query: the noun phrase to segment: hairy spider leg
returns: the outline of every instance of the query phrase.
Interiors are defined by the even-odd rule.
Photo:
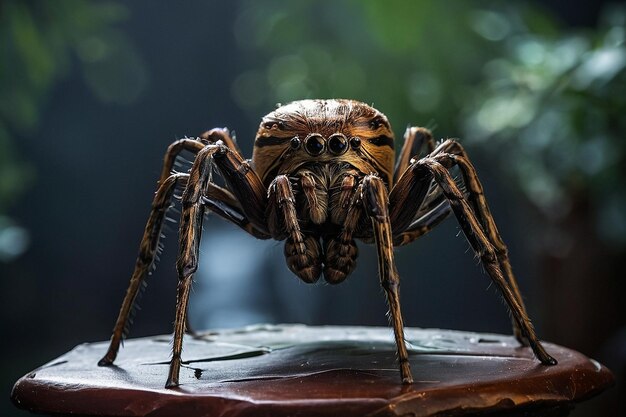
[[[103,358],[98,363],[99,367],[112,364],[117,355],[121,341],[128,334],[129,326],[129,319],[139,290],[154,262],[157,252],[164,218],[167,210],[171,204],[171,200],[178,182],[186,182],[189,176],[188,174],[174,174],[161,182],[153,200],[151,212],[146,224],[134,270],[115,325],[113,331],[108,349]]]
[[[442,189],[468,241],[481,260],[492,281],[497,285],[522,333],[528,340],[533,351],[539,360],[546,365],[556,364],[556,360],[547,353],[536,336],[533,325],[517,299],[510,285],[504,276],[493,245],[489,240],[466,198],[457,185],[446,167],[451,165],[451,154],[439,154],[432,157],[423,158],[413,163],[399,182],[426,181],[434,179]],[[408,194],[402,198],[397,196],[394,203],[400,203],[404,199],[411,198]]]
[[[270,235],[257,229],[244,214],[241,205],[233,194],[229,191],[212,183],[209,183],[202,198],[205,205],[209,208],[210,212],[216,214],[224,219],[229,221],[242,229],[254,237],[261,240],[270,239]]]
[[[476,170],[463,147],[460,143],[455,140],[447,140],[440,145],[442,152],[450,156],[441,156],[441,162],[448,168],[455,165],[459,168],[466,186],[466,191],[468,194],[468,200],[484,230],[490,242],[495,248],[497,258],[505,277],[508,282],[517,301],[525,314],[527,311],[517,281],[513,273],[508,254],[508,249],[503,240],[499,232],[494,219],[487,204],[482,185],[479,180]],[[513,330],[516,337],[521,344],[528,346],[528,342],[523,335],[515,320],[513,320]]]
[[[448,169],[455,165],[459,168],[466,188],[467,199],[471,206],[491,244],[495,247],[497,258],[506,279],[510,285],[513,293],[525,314],[527,313],[520,290],[514,275],[508,255],[508,250],[502,239],[486,201],[482,187],[475,169],[463,147],[458,141],[449,139],[439,144],[428,156],[432,157],[445,153],[451,155],[451,162],[447,164]],[[403,224],[398,227],[396,225],[407,219],[399,219],[412,212],[405,209],[402,204],[392,204],[392,225],[394,225],[394,242],[397,246],[406,245],[428,232],[447,217],[451,211],[447,200],[441,201],[439,195],[434,193],[422,197],[424,201],[419,204],[418,215],[427,211],[408,225]],[[524,346],[528,346],[528,341],[521,332],[516,319],[512,317],[512,328],[517,340]],[[407,184],[397,184],[399,189],[392,193],[392,198],[405,194],[399,190]],[[410,128],[407,132],[411,130],[424,131],[424,128]]]
[[[178,386],[183,336],[186,324],[189,296],[193,275],[197,269],[198,263],[198,255],[205,209],[205,205],[201,203],[202,192],[209,183],[212,171],[212,157],[220,147],[213,145],[208,145],[198,153],[191,170],[189,179],[182,198],[182,208],[179,232],[179,252],[176,264],[178,275],[176,310],[174,325],[174,335],[170,367],[166,387]]]
[[[399,178],[409,166],[412,158],[419,158],[424,150],[424,147],[429,155],[435,148],[435,142],[431,132],[427,129],[422,127],[408,126],[404,134],[403,141],[403,145],[397,160],[394,174],[394,178]]]
[[[414,198],[401,204],[390,203],[390,215],[394,237],[394,245],[399,246],[408,244],[427,233],[447,217],[451,212],[448,201],[443,195],[440,188],[432,181],[400,181],[405,172],[412,162],[422,157],[424,150],[428,151],[427,156],[433,156],[443,151],[442,143],[436,146],[433,136],[428,129],[421,127],[408,127],[404,136],[404,142],[396,168],[395,181],[390,198],[411,194]]]
[[[391,218],[394,235],[394,245],[401,246],[408,244],[427,233],[443,221],[452,212],[447,200],[443,195],[440,188],[433,181],[425,183],[430,187],[420,190],[420,198],[413,200],[412,209],[408,209],[401,205],[391,205],[396,209],[391,212]],[[443,151],[441,144],[435,146],[434,138],[428,129],[421,127],[408,127],[405,133],[405,140],[396,169],[396,185],[412,161],[421,158],[425,147],[428,152],[427,156],[433,156]],[[401,184],[393,195],[405,195],[399,189],[408,184]],[[420,184],[421,188],[425,184]]]
[[[265,202],[260,201],[258,197],[252,199],[253,207],[247,207],[248,212],[255,214],[256,221],[252,222],[248,218],[240,201],[249,202],[246,196],[239,193],[234,193],[213,183],[209,182],[203,196],[204,203],[209,207],[210,211],[233,223],[254,237],[263,240],[271,238],[264,226],[265,222],[259,225],[259,220],[263,216],[258,214],[263,211]],[[211,144],[219,144],[228,148],[232,156],[226,159],[235,158],[231,161],[224,161],[226,172],[231,172],[234,168],[241,171],[226,178],[227,182],[234,181],[236,187],[241,185],[241,181],[246,182],[246,190],[251,190],[258,195],[265,194],[265,189],[258,179],[256,175],[250,172],[252,170],[243,157],[236,143],[229,133],[227,128],[210,129],[201,135],[202,139],[206,140]],[[222,153],[217,153],[214,157],[219,158]]]
[[[171,174],[174,163],[178,154],[184,150],[196,153],[208,146],[198,140],[192,139],[181,139],[171,144],[165,154],[162,172],[158,182],[159,186],[154,198],[150,215],[147,222],[141,242],[138,258],[112,334],[110,343],[107,352],[98,364],[104,366],[112,364],[116,357],[122,340],[128,333],[133,306],[141,286],[154,263],[158,248],[165,213],[171,204],[176,184],[186,182],[190,174]],[[248,219],[236,197],[229,191],[212,183],[207,183],[201,198],[203,203],[213,212],[238,226],[255,237],[265,239],[271,237]],[[229,143],[230,152],[235,160],[230,166],[238,166],[242,174],[231,175],[237,184],[242,180],[237,177],[242,175],[246,180],[256,175],[242,173],[249,170],[242,159],[237,150],[230,147],[234,145],[234,141],[229,137],[226,129],[214,129],[203,134],[203,138],[206,142],[223,140],[220,149],[225,148],[224,143]],[[260,198],[252,198],[253,201],[263,201],[265,190],[258,178],[250,180],[253,189],[261,187]],[[248,207],[248,212],[255,213],[257,218],[262,218],[263,208],[255,208]],[[227,171],[230,162],[226,162],[225,166]],[[187,322],[184,329],[188,329]]]
[[[374,175],[367,175],[362,179],[360,190],[361,200],[367,216],[371,219],[378,256],[378,266],[380,282],[386,294],[389,307],[390,319],[393,327],[402,381],[405,385],[413,383],[404,336],[404,328],[400,305],[399,289],[400,285],[399,275],[394,261],[392,235],[388,209],[388,193],[384,182],[378,177]]]
[[[143,284],[147,275],[153,267],[158,250],[165,215],[171,204],[176,184],[188,179],[188,174],[172,174],[175,160],[184,149],[195,154],[206,146],[200,140],[187,138],[178,140],[169,145],[165,153],[161,174],[157,183],[158,187],[152,204],[152,208],[140,245],[139,253],[128,288],[115,324],[107,352],[99,362],[100,367],[112,364],[116,357],[122,340],[129,334],[130,320],[140,288]],[[227,191],[213,185],[206,195],[215,195],[227,201],[221,205],[233,205],[233,198]],[[218,140],[228,136],[226,129],[214,129],[204,133],[204,140],[214,139]],[[193,333],[187,322],[188,332]],[[227,139],[228,144],[235,142]]]
[[[189,179],[182,198],[182,209],[179,233],[179,252],[176,264],[178,275],[176,314],[174,324],[174,338],[172,348],[172,354],[166,388],[178,386],[181,361],[182,346],[186,320],[190,289],[194,273],[197,269],[199,250],[205,207],[203,196],[210,184],[212,170],[214,165],[219,170],[238,201],[248,201],[242,208],[243,213],[257,230],[265,231],[261,224],[267,204],[265,188],[256,174],[237,152],[218,141],[216,144],[208,145],[198,153],[191,170]]]
[[[205,145],[197,139],[184,138],[186,139],[181,139],[174,142],[169,146],[165,154],[161,174],[157,184],[161,185],[173,172],[173,169],[176,159],[184,149],[196,155]],[[188,334],[195,334],[188,322],[186,327]]]
[[[196,154],[207,145],[195,139],[184,138],[176,141],[169,145],[165,154],[161,174],[158,181],[158,185],[161,185],[173,173],[173,169],[176,159],[183,150],[186,150],[195,154]]]
[[[214,128],[207,131],[200,135],[200,139],[208,142],[209,143],[216,143],[220,140],[230,149],[234,152],[238,154],[239,156],[243,156],[239,147],[234,138],[234,135],[231,135],[228,128]]]
[[[404,230],[394,233],[394,246],[403,246],[412,242],[418,238],[428,233],[449,216],[451,212],[451,208],[448,200],[442,201],[423,215],[415,220]]]

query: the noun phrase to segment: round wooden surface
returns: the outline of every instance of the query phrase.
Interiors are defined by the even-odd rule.
[[[184,366],[181,370],[180,388],[165,389],[170,353],[171,336],[160,336],[126,341],[113,367],[97,367],[97,362],[106,350],[107,342],[83,344],[21,378],[15,385],[11,398],[17,406],[38,413],[47,413],[110,416],[340,416],[394,416],[403,415],[426,416],[455,416],[483,412],[499,412],[503,413],[548,410],[567,410],[571,404],[597,394],[612,384],[612,375],[605,367],[577,352],[545,342],[546,350],[560,362],[555,366],[544,366],[534,358],[529,348],[520,347],[513,337],[445,330],[405,329],[415,383],[409,386],[401,384],[391,330],[383,327],[310,327],[299,325],[263,326],[215,332],[194,338],[186,336],[183,353]]]

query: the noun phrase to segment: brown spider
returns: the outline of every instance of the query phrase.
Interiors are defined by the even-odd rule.
[[[408,244],[429,231],[453,211],[469,242],[503,296],[512,314],[514,334],[523,345],[531,347],[535,355],[543,364],[552,365],[557,363],[543,348],[528,317],[502,240],[490,212],[474,167],[459,142],[448,139],[436,145],[428,129],[416,127],[407,128],[398,162],[394,165],[394,135],[386,116],[368,105],[353,100],[303,100],[281,106],[263,118],[256,136],[252,160],[244,160],[235,142],[226,129],[213,129],[194,139],[181,139],[169,146],[132,277],[113,331],[109,349],[98,365],[110,365],[115,360],[121,340],[128,333],[129,319],[138,291],[155,260],[165,213],[170,206],[177,183],[184,184],[179,236],[179,252],[176,265],[179,277],[172,355],[166,387],[178,386],[189,294],[193,275],[198,265],[198,254],[204,214],[208,210],[235,224],[256,238],[285,240],[284,252],[289,269],[305,282],[314,283],[321,275],[331,284],[341,283],[355,268],[357,253],[356,239],[376,243],[380,281],[387,297],[403,383],[412,383],[399,300],[399,278],[393,258],[393,247]],[[172,173],[174,161],[183,149],[197,154],[189,173]],[[216,167],[226,182],[225,188],[213,183],[211,173]],[[459,186],[449,172],[454,166],[460,171],[463,187]],[[426,157],[417,157],[426,150]]]

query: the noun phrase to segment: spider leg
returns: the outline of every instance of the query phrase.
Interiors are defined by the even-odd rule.
[[[210,143],[215,143],[220,139],[227,147],[240,156],[242,156],[241,150],[239,148],[234,138],[234,130],[232,136],[227,128],[215,128],[201,134],[200,137],[201,139]]]
[[[191,169],[188,182],[182,197],[182,209],[179,233],[179,252],[176,264],[178,279],[176,310],[172,354],[166,387],[170,388],[178,385],[181,361],[182,344],[192,280],[198,266],[199,248],[203,221],[206,207],[204,194],[210,185],[211,173],[214,165],[219,169],[227,184],[233,189],[233,193],[238,202],[247,201],[247,205],[241,205],[243,213],[250,221],[257,230],[262,230],[256,223],[263,218],[266,205],[266,194],[265,189],[259,178],[239,154],[219,141],[215,144],[208,145],[199,152]]]
[[[165,155],[162,170],[158,184],[161,184],[171,175],[174,164],[177,157],[181,151],[186,150],[196,154],[206,145],[197,139],[186,139],[177,140],[168,147]],[[238,149],[236,144],[230,136],[228,130],[224,128],[225,129],[214,129],[204,132],[200,137],[200,139],[206,142],[216,142],[217,140],[221,140],[233,149]],[[195,332],[187,322],[186,331],[194,336]]]
[[[220,140],[228,147],[239,155],[241,155],[238,147],[236,143],[230,135],[227,128],[216,128],[205,132],[197,139],[192,139],[188,138],[177,140],[170,145],[165,153],[163,166],[158,184],[160,184],[168,178],[172,173],[172,169],[177,156],[184,150],[197,154],[201,150],[209,143],[215,143]]]
[[[298,221],[295,203],[295,199],[289,178],[285,175],[279,175],[271,183],[268,190],[268,209],[269,213],[268,220],[269,229],[273,237],[278,240],[287,239],[284,247],[287,264],[290,270],[305,282],[312,283],[318,280],[322,270],[321,253],[322,253],[319,241],[316,237],[303,235]]]
[[[361,200],[366,213],[371,220],[378,254],[378,266],[381,285],[386,294],[390,312],[390,319],[393,326],[402,380],[406,384],[411,384],[413,380],[408,359],[408,353],[405,345],[403,320],[401,314],[399,292],[399,276],[394,262],[391,226],[388,210],[388,192],[383,182],[379,177],[372,175],[366,175],[363,180],[360,188]]]
[[[390,197],[392,201],[396,196],[413,195],[418,197],[412,199],[409,207],[399,204],[392,204],[391,220],[394,233],[394,242],[398,245],[404,245],[409,243],[426,233],[433,228],[423,229],[424,223],[435,225],[446,218],[446,213],[441,204],[447,200],[443,196],[440,188],[432,181],[418,182],[402,180],[405,171],[412,162],[420,158],[424,147],[429,151],[428,156],[432,157],[446,151],[445,145],[450,141],[443,142],[436,145],[432,135],[428,129],[420,127],[408,127],[405,136],[405,141],[396,168],[396,173],[394,177],[396,181]],[[420,190],[410,189],[418,186]],[[433,219],[437,219],[436,224],[432,223]],[[448,207],[447,214],[451,211]]]
[[[432,135],[428,129],[420,127],[408,127],[405,136],[405,140],[396,169],[396,183],[390,196],[392,209],[391,216],[392,228],[394,232],[394,244],[398,246],[405,245],[424,235],[448,216],[451,210],[439,187],[433,181],[417,182],[407,180],[410,176],[402,180],[404,174],[409,165],[421,156],[422,150],[426,145],[430,157],[434,156],[445,151],[444,142],[436,145]],[[412,198],[409,207],[402,204],[394,204],[394,198],[408,195],[408,193],[418,198]],[[417,184],[419,191],[413,189]]]
[[[181,139],[174,142],[168,147],[164,157],[163,165],[160,177],[158,183],[160,185],[172,174],[172,170],[177,157],[184,149],[195,154],[205,147],[206,145],[195,139]]]
[[[139,290],[154,262],[157,252],[164,218],[167,210],[170,206],[172,197],[177,183],[188,180],[189,174],[173,174],[161,182],[153,200],[151,212],[145,228],[134,270],[115,325],[108,350],[102,359],[97,364],[101,366],[111,365],[116,357],[121,341],[128,333],[129,319]]]
[[[219,152],[215,152],[214,158],[215,166],[219,169],[230,191],[239,205],[243,214],[247,219],[250,224],[246,229],[254,228],[256,232],[251,234],[262,236],[266,239],[270,236],[267,226],[265,213],[267,204],[267,190],[259,177],[250,165],[248,161],[243,159],[240,154],[218,141],[214,146],[219,147]]]
[[[245,231],[254,237],[260,239],[268,239],[271,237],[263,233],[254,228],[242,212],[239,204],[231,193],[227,190],[212,183],[208,183],[203,198],[203,204],[207,206],[210,211],[238,226]],[[191,327],[188,314],[186,317],[185,332],[193,336],[198,336],[198,333]]]
[[[256,229],[245,216],[242,212],[239,202],[236,199],[229,191],[212,183],[208,183],[203,198],[203,202],[212,212],[238,226],[245,231],[256,238],[261,239],[267,239],[271,237]],[[193,336],[199,335],[191,326],[187,315],[186,319],[185,332]]]
[[[232,192],[211,183],[209,187],[205,192],[205,202],[214,212],[236,224],[250,234],[259,239],[266,239],[271,238],[265,230],[265,226],[259,227],[259,223],[264,226],[263,213],[264,202],[259,197],[265,195],[265,188],[256,175],[252,171],[248,163],[244,160],[237,144],[227,128],[215,128],[205,132],[200,136],[200,140],[212,145],[219,144],[228,148],[229,153],[217,153],[216,158],[223,154],[228,155],[224,163],[224,167],[229,174],[228,181],[233,189],[238,190],[238,186],[245,186],[246,191],[235,196]],[[250,192],[254,194],[253,206],[248,206],[250,212],[254,214],[255,222],[251,222],[245,214],[240,201],[249,201],[245,199],[240,200],[236,198]],[[233,169],[240,170],[233,174]]]
[[[484,196],[483,189],[476,172],[461,144],[455,140],[446,140],[435,147],[428,156],[433,157],[444,154],[449,154],[449,157],[443,157],[445,161],[444,165],[448,168],[456,165],[460,170],[466,190],[469,202],[492,245],[494,245],[499,263],[504,275],[524,313],[526,313],[526,308],[518,285],[512,270],[508,254],[508,250],[499,233]],[[408,244],[429,231],[437,224],[443,220],[451,210],[438,206],[433,209],[433,204],[441,202],[441,193],[428,191],[428,194],[414,200],[413,204],[419,203],[417,207],[417,212],[412,222],[408,224],[407,219],[412,213],[401,204],[393,204],[394,197],[407,195],[407,187],[414,182],[400,176],[391,194],[392,204],[396,209],[392,211],[392,222],[394,233],[394,242],[397,246]],[[514,334],[521,344],[528,346],[528,342],[523,335],[515,319],[511,319]],[[418,130],[428,130],[420,128],[411,128]],[[424,210],[428,211],[425,215]]]
[[[526,313],[526,309],[517,281],[514,276],[508,254],[508,249],[503,240],[499,232],[494,219],[490,211],[484,195],[484,191],[474,167],[461,144],[454,140],[448,140],[442,143],[441,148],[444,153],[438,158],[443,165],[449,168],[454,165],[458,166],[463,177],[463,180],[466,185],[469,201],[490,242],[495,248],[497,258],[504,275],[524,313]],[[513,330],[516,337],[520,343],[527,346],[528,342],[524,337],[515,320],[513,320]]]
[[[269,234],[263,232],[255,228],[248,218],[244,215],[240,204],[231,192],[210,182],[203,197],[203,203],[209,207],[210,211],[233,223],[254,237],[263,240],[271,238]]]
[[[494,246],[488,238],[468,201],[455,182],[447,168],[451,162],[451,154],[440,154],[435,156],[421,159],[413,164],[410,170],[414,178],[423,179],[433,178],[442,189],[466,237],[474,250],[481,260],[492,281],[496,284],[508,305],[514,319],[519,327],[521,332],[528,340],[531,348],[539,360],[546,365],[556,364],[556,360],[547,353],[538,339],[532,324],[514,292],[510,283],[506,280]]]
[[[419,156],[425,146],[429,154],[435,149],[435,142],[431,133],[428,129],[420,127],[412,127],[408,126],[404,135],[404,142],[397,161],[394,174],[394,178],[399,178],[410,165],[410,160],[415,157],[420,157]]]
[[[170,145],[165,153],[162,170],[158,182],[158,188],[153,201],[151,211],[140,246],[138,258],[128,288],[115,324],[107,352],[99,362],[100,367],[112,364],[116,357],[122,340],[127,335],[129,328],[129,318],[132,313],[135,301],[142,284],[145,283],[145,278],[153,265],[158,251],[160,237],[166,211],[170,207],[176,184],[188,179],[188,174],[171,174],[177,156],[184,150],[196,154],[207,145],[198,140],[194,139],[182,139],[174,142]],[[239,205],[235,197],[229,192],[211,183],[206,192],[206,196],[209,207],[218,214],[235,223],[257,238],[269,238],[251,224],[251,223],[241,212],[238,216],[234,216]],[[216,141],[221,140],[234,146],[234,142],[230,137],[226,129],[214,129],[204,133],[202,138],[206,141]],[[187,327],[192,334],[191,329]]]
[[[202,202],[201,197],[202,189],[208,185],[212,168],[212,157],[216,150],[214,146],[208,146],[199,153],[192,168],[189,180],[182,199],[182,209],[179,233],[179,252],[176,264],[178,275],[176,310],[174,325],[174,335],[171,360],[166,387],[172,387],[178,385],[183,337],[187,320],[188,303],[192,279],[198,264],[198,254],[204,216],[205,206]]]
[[[158,250],[162,227],[166,212],[170,206],[176,183],[188,178],[187,174],[171,174],[177,156],[184,150],[196,153],[206,146],[196,139],[181,139],[172,143],[165,152],[162,170],[158,182],[158,188],[152,204],[152,209],[141,241],[139,253],[126,295],[124,299],[114,327],[108,351],[98,364],[103,367],[112,364],[116,357],[122,339],[127,336],[129,329],[129,318],[132,313],[135,301],[141,286],[145,282],[145,278],[153,265]]]
[[[171,203],[172,198],[176,185],[187,181],[189,174],[173,174],[165,180],[156,192],[152,206],[152,210],[145,228],[134,270],[111,337],[110,344],[106,354],[99,362],[99,366],[106,366],[113,363],[117,355],[122,340],[127,336],[129,329],[129,320],[133,310],[134,303],[145,279],[154,263],[158,248],[164,216]],[[255,237],[262,239],[266,239],[270,237],[262,234],[255,229],[251,228],[251,224],[241,212],[232,194],[220,187],[209,183],[207,187],[206,194],[203,198],[203,203],[213,212],[237,225]],[[191,334],[195,334],[186,323],[186,331]]]
[[[408,226],[406,230],[396,233],[393,237],[395,246],[402,246],[410,243],[427,233],[448,217],[451,212],[451,208],[447,200],[441,202],[425,214],[414,221]]]
[[[229,148],[241,156],[241,152],[236,142],[227,128],[215,128],[201,134],[199,138],[202,142],[211,143],[215,143],[220,140]],[[262,239],[267,238],[256,230],[249,222],[244,225],[238,223],[235,218],[230,217],[229,220],[233,221],[249,233],[258,238]],[[195,153],[196,153],[204,146],[190,146],[185,142],[189,139],[184,139],[177,142],[183,142],[172,144],[175,148],[181,145],[186,148]],[[197,333],[192,329],[187,316],[186,319],[185,331],[189,334],[195,336]],[[165,162],[162,176],[166,174],[166,167],[169,161]],[[169,152],[165,155],[176,155],[180,152]],[[223,195],[221,200],[217,200],[218,203],[225,201],[224,196]],[[219,214],[224,217],[225,212]],[[219,208],[213,207],[217,210]]]

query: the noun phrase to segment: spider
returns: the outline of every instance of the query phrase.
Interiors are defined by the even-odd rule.
[[[512,314],[513,332],[520,343],[531,348],[537,358],[545,365],[557,364],[538,339],[528,316],[507,255],[507,250],[488,207],[477,173],[460,143],[450,139],[436,143],[427,128],[408,127],[398,161],[394,164],[394,136],[386,116],[371,106],[352,100],[298,100],[280,107],[263,118],[256,135],[252,160],[244,160],[234,139],[227,129],[213,129],[194,139],[179,139],[167,149],[151,212],[141,241],[138,258],[105,355],[99,362],[100,366],[111,365],[116,358],[121,340],[128,334],[130,316],[139,290],[155,261],[166,211],[170,207],[177,183],[184,186],[179,233],[179,249],[176,265],[178,276],[177,297],[172,354],[166,387],[176,387],[179,382],[183,336],[187,328],[187,310],[192,278],[198,266],[198,254],[204,216],[209,211],[233,223],[256,238],[283,241],[287,267],[305,283],[315,283],[322,275],[329,284],[341,283],[354,270],[358,253],[355,238],[377,246],[379,281],[386,294],[402,382],[413,383],[405,341],[399,294],[399,277],[394,260],[394,247],[408,244],[431,230],[451,213],[455,215],[466,238],[505,300]],[[189,173],[172,172],[177,155],[185,149],[196,155]],[[211,180],[214,168],[222,174],[226,186],[219,186]],[[458,182],[449,171],[454,168],[461,174]]]

